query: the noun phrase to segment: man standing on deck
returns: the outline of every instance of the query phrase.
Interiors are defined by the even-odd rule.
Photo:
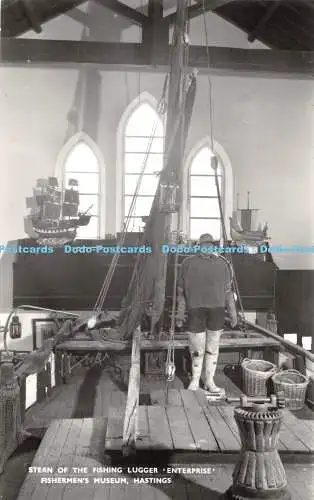
[[[189,345],[192,361],[192,379],[188,389],[196,391],[199,387],[200,379],[205,357],[205,389],[212,393],[220,393],[221,389],[215,385],[214,380],[218,357],[220,337],[223,331],[225,314],[225,307],[230,316],[232,329],[237,323],[237,315],[232,288],[232,269],[229,262],[222,256],[212,253],[214,240],[210,234],[203,234],[199,239],[200,253],[186,258],[182,263],[178,284],[178,302],[177,323],[178,327],[183,323],[186,310],[188,314],[188,329]]]

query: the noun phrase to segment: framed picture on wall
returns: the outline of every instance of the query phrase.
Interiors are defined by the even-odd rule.
[[[33,347],[33,351],[41,347],[47,339],[51,338],[55,336],[57,332],[57,326],[53,318],[42,318],[38,319],[32,319],[32,329]]]

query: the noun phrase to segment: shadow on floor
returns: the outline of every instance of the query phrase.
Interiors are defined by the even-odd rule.
[[[101,367],[93,367],[86,372],[82,383],[78,391],[77,397],[74,408],[72,413],[71,418],[93,418],[94,409],[97,395],[97,386],[101,377],[102,373]]]

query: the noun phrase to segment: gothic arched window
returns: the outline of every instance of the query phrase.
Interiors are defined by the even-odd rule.
[[[123,194],[123,204],[124,220],[128,215],[132,201],[146,157],[147,157],[146,165],[140,188],[136,198],[135,207],[128,227],[128,231],[139,231],[144,225],[142,218],[149,215],[154,197],[158,184],[159,174],[163,167],[164,139],[164,126],[159,116],[152,106],[148,102],[144,102],[138,105],[128,118],[124,131],[123,161],[124,165]]]
[[[70,179],[76,179],[78,182],[78,188],[80,195],[80,205],[79,209],[81,213],[87,212],[93,216],[88,225],[78,228],[77,234],[77,238],[86,239],[96,239],[100,237],[100,224],[104,221],[100,221],[101,207],[101,195],[105,195],[101,191],[101,174],[100,167],[99,152],[94,150],[93,142],[83,138],[79,138],[69,150],[63,163],[63,187],[67,187]]]
[[[190,163],[188,185],[189,223],[189,235],[191,239],[198,239],[202,233],[210,233],[218,241],[221,237],[221,216],[219,208],[218,197],[214,172],[211,166],[211,162],[212,152],[208,146],[204,146],[196,152]],[[223,210],[224,210],[225,193],[224,172],[221,162],[219,162],[218,167],[219,188]]]

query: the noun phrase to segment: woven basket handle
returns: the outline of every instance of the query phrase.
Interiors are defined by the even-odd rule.
[[[280,370],[276,372],[274,376],[280,375],[283,374],[297,374],[305,378],[305,381],[309,381],[309,377],[299,372],[298,370],[294,369],[289,369],[285,370]]]

